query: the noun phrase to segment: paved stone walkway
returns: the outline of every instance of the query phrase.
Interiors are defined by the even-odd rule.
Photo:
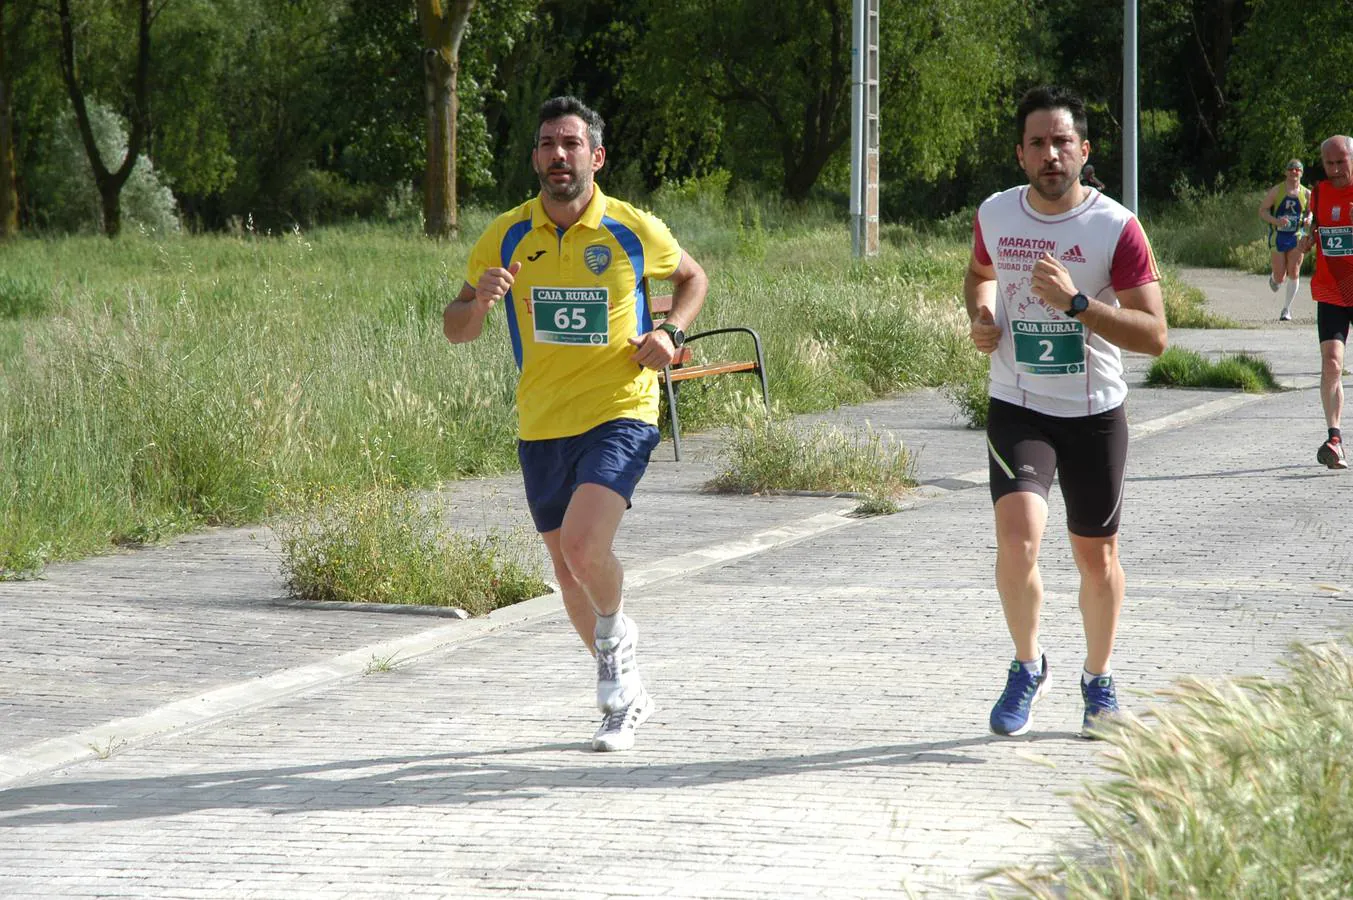
[[[269,535],[251,529],[202,533],[159,548],[54,567],[45,580],[0,587],[0,897],[862,898],[979,896],[1002,883],[974,880],[999,865],[1046,860],[1089,842],[1067,799],[1085,780],[1104,778],[1100,745],[1078,739],[1081,636],[1060,504],[1055,503],[1044,551],[1046,644],[1055,681],[1028,737],[1009,741],[988,734],[985,716],[1003,681],[1009,646],[991,578],[994,551],[982,434],[964,428],[941,396],[922,392],[814,418],[891,429],[919,451],[923,487],[898,515],[859,520],[841,497],[716,497],[698,491],[719,462],[717,437],[693,437],[679,466],[664,444],[628,516],[618,549],[630,572],[629,608],[642,627],[641,659],[658,708],[634,753],[599,756],[584,749],[593,727],[591,664],[551,597],[466,622],[414,611],[300,607],[287,600]],[[1353,570],[1338,534],[1351,475],[1316,467],[1313,453],[1322,437],[1314,330],[1242,314],[1265,280],[1229,275],[1231,288],[1210,287],[1214,307],[1264,327],[1226,332],[1175,332],[1180,347],[1263,352],[1292,391],[1258,398],[1224,392],[1135,389],[1129,403],[1134,430],[1122,543],[1130,587],[1114,667],[1134,709],[1182,675],[1275,674],[1290,642],[1327,640],[1353,627]],[[515,477],[456,486],[457,514],[466,527],[526,527]],[[371,659],[394,654],[393,670],[364,674]],[[1131,359],[1138,382],[1146,360]]]

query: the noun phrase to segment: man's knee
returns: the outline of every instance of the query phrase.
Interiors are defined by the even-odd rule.
[[[1029,568],[1036,564],[1047,514],[1046,500],[1038,493],[1030,491],[1016,491],[1000,497],[995,506],[995,520],[997,543],[998,565],[1017,565]]]
[[[997,549],[998,565],[1014,565],[1024,568],[1032,568],[1037,562],[1041,543],[1040,536],[1031,529],[1007,525],[1007,527],[998,530],[997,539]]]
[[[604,558],[610,549],[608,544],[595,530],[579,527],[570,527],[566,524],[560,535],[560,553],[565,564],[574,579],[587,583],[599,568],[606,565]]]
[[[574,576],[566,561],[562,559],[553,560],[552,566],[556,580],[562,590],[570,590],[580,585]]]
[[[1073,554],[1083,581],[1087,586],[1098,588],[1107,588],[1117,581],[1121,572],[1121,564],[1119,559],[1117,536],[1104,538],[1073,537]]]

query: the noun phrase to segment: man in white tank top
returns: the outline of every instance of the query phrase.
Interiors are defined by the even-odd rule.
[[[1015,652],[1002,695],[990,714],[992,731],[1015,736],[1029,731],[1031,707],[1048,688],[1048,666],[1038,638],[1043,589],[1037,559],[1048,514],[1047,497],[1056,472],[1066,506],[1071,548],[1080,573],[1079,602],[1087,644],[1080,687],[1085,706],[1082,730],[1089,737],[1095,720],[1118,711],[1110,660],[1125,589],[1117,542],[1127,444],[1126,392],[1120,349],[1158,355],[1166,348],[1167,332],[1157,266],[1144,233],[1132,212],[1079,180],[1090,152],[1083,101],[1064,89],[1049,87],[1030,90],[1019,103],[1017,158],[1030,184],[992,195],[980,206],[975,220],[973,254],[963,285],[972,341],[991,358],[988,446],[997,540],[996,582]]]

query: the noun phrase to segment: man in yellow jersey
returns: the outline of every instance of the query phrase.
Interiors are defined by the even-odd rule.
[[[591,742],[596,751],[626,750],[633,746],[636,731],[654,708],[636,666],[637,625],[622,611],[623,571],[611,548],[623,515],[658,441],[658,371],[672,361],[707,294],[707,276],[656,217],[603,194],[593,180],[606,161],[602,117],[574,97],[556,97],[542,105],[532,164],[542,187],[537,197],[496,218],[471,250],[465,285],[444,313],[444,334],[453,344],[476,340],[490,311],[502,300],[518,368],[519,453],[528,503],[537,529],[547,545],[570,621],[597,660],[597,703],[604,717]],[[669,280],[673,286],[672,310],[656,330],[649,310],[646,279]]]

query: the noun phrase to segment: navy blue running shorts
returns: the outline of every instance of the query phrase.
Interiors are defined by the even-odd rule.
[[[1283,232],[1279,231],[1272,234],[1271,246],[1275,252],[1285,253],[1296,248],[1299,239],[1298,232]]]
[[[568,505],[577,486],[586,483],[601,485],[622,496],[628,504],[649,463],[651,453],[660,440],[657,426],[633,419],[617,419],[595,427],[582,434],[563,438],[517,442],[527,500],[537,531],[544,534],[561,527]]]

